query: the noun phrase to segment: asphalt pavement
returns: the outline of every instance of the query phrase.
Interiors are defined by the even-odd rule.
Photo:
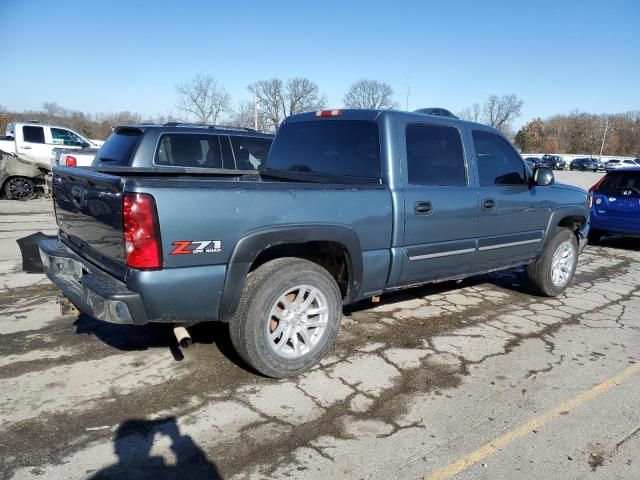
[[[193,328],[194,345],[184,351],[176,347],[170,328],[160,325],[137,327],[111,325],[88,317],[60,316],[54,300],[58,292],[43,275],[22,273],[16,239],[36,231],[56,232],[50,200],[0,203],[0,478],[27,479],[141,478],[250,479],[386,479],[437,478],[482,479],[640,479],[640,246],[637,241],[608,238],[598,247],[589,246],[580,257],[577,275],[565,294],[553,299],[533,296],[521,268],[384,295],[380,304],[365,302],[346,308],[337,344],[319,366],[298,377],[279,381],[262,377],[246,368],[234,353],[224,324],[204,324]],[[557,180],[589,188],[602,174],[557,172]]]

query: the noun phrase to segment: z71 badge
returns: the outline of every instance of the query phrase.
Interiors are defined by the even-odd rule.
[[[171,243],[176,247],[169,253],[172,255],[195,254],[206,253],[219,253],[221,250],[221,240],[204,240],[202,241],[176,241]]]

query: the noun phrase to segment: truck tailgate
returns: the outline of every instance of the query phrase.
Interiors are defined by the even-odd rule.
[[[124,279],[126,273],[124,244],[123,239],[122,209],[123,181],[121,177],[79,168],[56,166],[53,170],[53,192],[55,209],[60,238],[77,253],[118,277]]]

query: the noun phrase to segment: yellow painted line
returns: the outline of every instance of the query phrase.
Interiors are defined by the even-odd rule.
[[[625,383],[634,375],[640,372],[640,362],[627,368],[608,380],[549,410],[521,426],[502,435],[482,446],[473,452],[444,467],[429,475],[425,476],[423,480],[442,480],[450,478],[469,468],[491,454],[501,450],[515,440],[521,438],[557,417],[561,413],[569,412],[584,404],[593,400],[618,385]]]

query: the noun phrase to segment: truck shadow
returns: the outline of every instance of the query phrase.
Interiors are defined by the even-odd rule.
[[[92,335],[109,346],[124,351],[139,351],[157,348],[168,348],[176,361],[182,361],[184,357],[173,333],[173,325],[169,324],[125,325],[113,324],[99,320],[82,313],[74,323],[76,334]],[[246,370],[253,372],[236,353],[231,342],[227,324],[216,322],[203,322],[188,329],[194,344],[215,345],[223,356]]]
[[[100,470],[89,477],[90,480],[131,479],[167,480],[184,478],[194,480],[218,480],[222,478],[215,464],[207,459],[206,455],[190,436],[181,434],[180,430],[175,417],[168,417],[155,420],[135,419],[127,420],[118,426],[114,440],[114,450],[118,458],[116,463]],[[165,456],[152,455],[151,451],[154,444],[166,445],[166,442],[170,443],[165,453],[176,460],[167,463]]]
[[[640,239],[636,238],[626,237],[608,236],[604,236],[596,246],[606,248],[610,248],[618,250],[640,251]]]

